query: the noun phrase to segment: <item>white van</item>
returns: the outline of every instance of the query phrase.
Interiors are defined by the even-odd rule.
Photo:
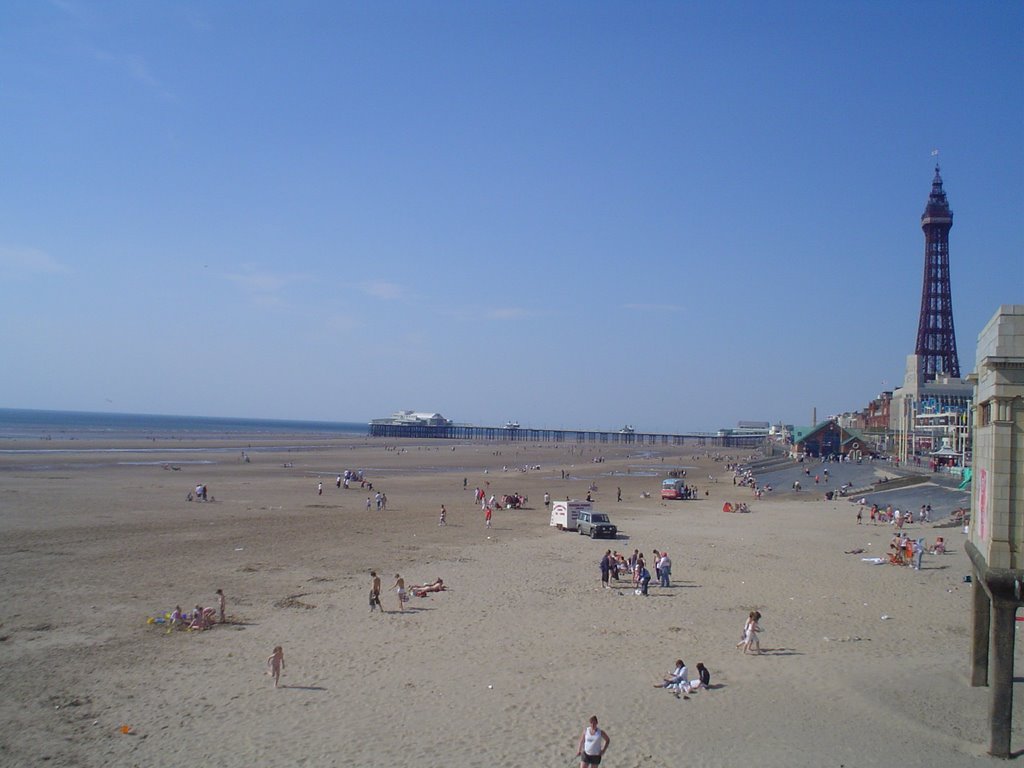
[[[551,513],[550,526],[556,527],[560,530],[565,530],[576,531],[578,516],[580,511],[590,511],[592,507],[592,503],[587,501],[575,500],[566,500],[564,501],[552,501],[552,509]]]

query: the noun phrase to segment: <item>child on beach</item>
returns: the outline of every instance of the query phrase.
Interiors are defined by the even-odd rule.
[[[222,589],[218,588],[215,593],[218,597],[219,617],[220,624],[226,623],[226,598]]]
[[[398,574],[395,575],[396,581],[392,587],[395,591],[398,597],[399,607],[400,612],[404,612],[404,603],[408,599],[405,588],[405,580]]]
[[[280,676],[285,666],[283,650],[281,646],[276,646],[271,655],[267,660],[267,664],[270,668],[270,673],[274,679],[275,688],[279,687],[279,682]]]
[[[207,629],[206,617],[204,609],[200,606],[196,605],[193,612],[189,629],[202,630]]]

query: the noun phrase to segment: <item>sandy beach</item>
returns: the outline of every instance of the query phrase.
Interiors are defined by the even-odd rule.
[[[925,557],[922,571],[862,561],[889,546],[890,526],[856,525],[854,505],[810,491],[755,500],[750,490],[735,488],[724,461],[700,449],[471,443],[278,439],[204,444],[9,441],[0,460],[0,666],[5,694],[0,705],[0,761],[3,765],[140,766],[571,766],[586,718],[597,713],[612,739],[603,765],[621,768],[668,766],[962,766],[994,763],[986,754],[988,691],[968,686],[968,563],[960,529],[913,524],[911,536],[946,536],[949,554]],[[606,549],[669,550],[674,584],[637,597],[627,580],[602,590],[598,562]],[[620,532],[616,541],[598,541],[550,528],[542,496],[583,498],[594,483],[596,508],[609,513]],[[227,595],[227,623],[202,632],[172,631],[146,621],[178,606],[215,606],[218,587]],[[449,591],[411,599],[403,613],[393,592],[383,594],[385,614],[370,613],[367,600],[372,569],[390,586],[400,573],[410,585],[443,577]],[[652,687],[679,659],[708,666],[713,686],[684,700]],[[700,488],[698,501],[661,502],[658,491],[666,470],[678,467]],[[496,511],[489,529],[472,492],[479,485],[489,493],[527,495],[527,509]],[[358,468],[388,499],[386,511],[367,510],[367,489],[334,487],[337,473]],[[749,610],[763,613],[762,656],[744,655],[734,647]],[[264,663],[275,645],[283,646],[287,666],[276,690]],[[215,501],[188,502],[186,495],[203,482]],[[751,514],[723,514],[724,501],[747,501]],[[1024,723],[1024,706],[1017,696],[1015,723]],[[444,503],[448,525],[437,524]]]

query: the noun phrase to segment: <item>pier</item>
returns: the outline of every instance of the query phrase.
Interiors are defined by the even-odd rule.
[[[420,438],[474,441],[520,442],[539,443],[590,443],[620,445],[650,445],[736,447],[755,447],[761,444],[765,438],[761,436],[749,435],[722,434],[707,432],[677,433],[662,433],[610,431],[567,429],[541,429],[518,427],[494,427],[452,424],[435,425],[421,424],[397,424],[371,423],[369,430],[370,437],[399,438]]]

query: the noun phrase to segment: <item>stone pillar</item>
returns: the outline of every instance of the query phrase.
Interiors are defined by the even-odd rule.
[[[971,647],[971,687],[988,686],[988,675],[991,613],[990,606],[990,598],[985,589],[982,580],[983,574],[974,569],[972,589],[972,624]]]
[[[1011,756],[1012,713],[1016,608],[1024,603],[1021,584],[1024,579],[1024,304],[1001,306],[978,337],[976,372],[969,377],[975,383],[972,497],[970,536],[964,547],[973,565],[975,583],[972,596],[971,685],[989,685],[990,755],[1006,759]]]
[[[1007,758],[1011,756],[1012,707],[1013,695],[1013,664],[1014,658],[1016,603],[1006,600],[995,599],[993,603],[992,620],[992,679],[990,709],[991,737],[989,753],[996,757]]]

